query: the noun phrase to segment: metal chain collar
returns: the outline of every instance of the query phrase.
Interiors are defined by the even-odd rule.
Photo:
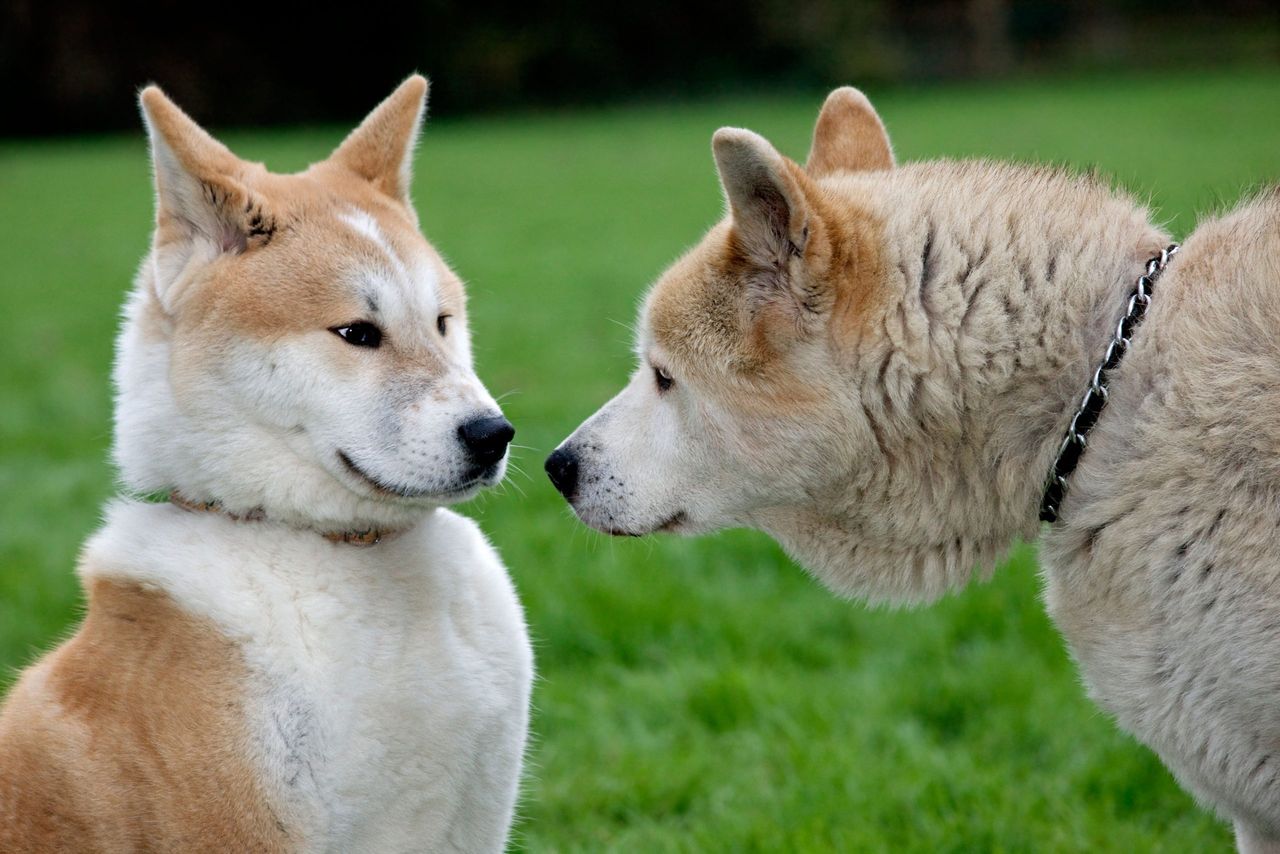
[[[1150,305],[1153,286],[1180,247],[1176,244],[1172,244],[1146,262],[1144,273],[1138,277],[1135,287],[1129,298],[1125,315],[1119,321],[1101,364],[1094,372],[1089,386],[1071,422],[1057,454],[1042,500],[1039,517],[1043,522],[1057,522],[1060,506],[1068,487],[1067,479],[1074,471],[1087,445],[1086,435],[1096,422],[1108,399],[1107,375],[1119,362],[1129,348],[1132,332],[1142,320]]]

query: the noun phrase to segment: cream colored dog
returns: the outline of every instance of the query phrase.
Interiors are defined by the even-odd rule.
[[[991,569],[1012,542],[1038,535],[1037,509],[1056,452],[1145,263],[1170,241],[1140,204],[1091,177],[990,162],[927,162],[895,167],[884,127],[863,95],[847,87],[831,94],[819,117],[808,163],[799,167],[749,130],[721,129],[712,141],[729,215],[658,281],[643,304],[638,330],[639,367],[626,388],[578,429],[548,460],[548,471],[584,523],[613,534],[698,533],[741,525],[768,531],[832,590],[873,600],[923,603]],[[1160,755],[1187,788],[1234,821],[1244,850],[1280,850],[1280,337],[1280,196],[1274,192],[1198,229],[1158,283],[1152,308],[1111,380],[1110,398],[1042,548],[1049,609],[1067,637],[1096,700]]]
[[[328,159],[296,175],[278,175],[233,156],[152,86],[140,95],[154,160],[159,205],[154,245],[137,278],[118,345],[115,455],[125,485],[137,493],[173,492],[171,504],[116,500],[80,559],[89,612],[75,636],[24,674],[0,715],[0,851],[450,851],[489,852],[502,850],[517,796],[533,664],[523,618],[506,571],[474,523],[443,508],[502,478],[511,429],[472,370],[462,286],[419,232],[409,194],[410,160],[424,111],[426,80],[407,79]]]

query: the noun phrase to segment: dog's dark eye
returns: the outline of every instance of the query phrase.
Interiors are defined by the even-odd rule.
[[[359,347],[378,348],[382,340],[382,331],[372,323],[364,322],[357,322],[345,326],[335,327],[330,330],[348,343]]]
[[[673,378],[665,369],[655,366],[653,369],[656,384],[659,392],[664,392],[670,389],[673,384]]]
[[[447,335],[448,321],[451,315],[445,314],[440,314],[437,319],[437,328],[440,335],[443,336]]]

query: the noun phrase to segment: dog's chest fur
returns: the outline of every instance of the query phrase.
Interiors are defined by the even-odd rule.
[[[531,660],[523,619],[505,571],[473,522],[441,509],[403,535],[369,548],[332,544],[311,533],[183,511],[175,507],[123,503],[112,507],[106,527],[88,544],[84,574],[137,581],[160,588],[181,607],[215,622],[243,651],[251,681],[246,690],[247,733],[277,815],[306,851],[497,850],[510,820],[526,727]]]

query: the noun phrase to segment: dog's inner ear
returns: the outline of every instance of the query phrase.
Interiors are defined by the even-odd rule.
[[[809,235],[809,209],[794,167],[767,141],[753,132],[732,128],[722,128],[713,136],[713,150],[732,218],[733,231],[747,260],[760,271],[777,276],[777,284],[782,284],[793,259],[803,257]]]
[[[360,125],[342,142],[329,159],[374,185],[378,190],[410,207],[410,189],[413,151],[419,135],[425,111],[428,82],[419,75],[412,75],[370,113]]]
[[[170,285],[193,263],[208,262],[223,254],[243,252],[253,246],[268,243],[275,234],[275,222],[262,201],[239,180],[250,167],[199,126],[154,85],[141,92],[140,105],[149,134],[157,196],[157,229],[155,239],[156,287],[163,300]]]
[[[894,159],[888,135],[882,122],[866,96],[853,87],[842,87],[832,92],[825,101],[815,127],[811,149],[806,165],[807,172],[815,178],[841,171],[887,170],[894,167]]]

